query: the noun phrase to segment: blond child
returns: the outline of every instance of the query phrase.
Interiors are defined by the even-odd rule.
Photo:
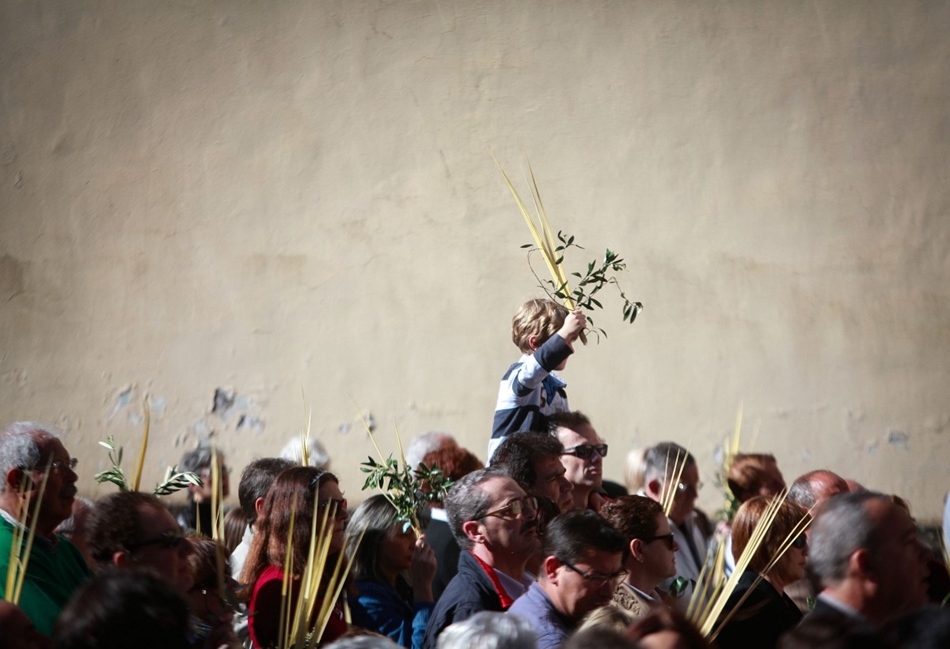
[[[549,299],[533,299],[522,305],[512,322],[512,341],[524,354],[516,363],[512,364],[501,380],[488,453],[489,460],[494,451],[506,436],[518,431],[539,430],[540,417],[570,410],[565,390],[566,384],[553,371],[564,369],[568,358],[573,352],[573,343],[587,325],[586,317],[581,310],[570,311]]]

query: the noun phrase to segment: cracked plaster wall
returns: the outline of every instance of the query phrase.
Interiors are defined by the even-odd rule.
[[[214,433],[235,467],[279,449],[305,422],[305,402],[313,407],[313,431],[326,445],[351,497],[362,482],[356,465],[372,451],[356,418],[354,401],[375,416],[383,443],[394,450],[393,425],[406,437],[425,429],[446,429],[484,456],[499,375],[517,355],[508,338],[510,317],[522,300],[538,294],[518,246],[529,238],[488,152],[491,146],[515,178],[523,153],[529,154],[551,219],[594,253],[610,245],[629,260],[623,288],[646,308],[634,327],[620,325],[616,302],[596,319],[611,337],[577,352],[565,373],[572,404],[588,413],[611,446],[607,472],[619,479],[625,450],[670,437],[692,445],[706,483],[700,504],[716,509],[712,459],[744,402],[746,443],[776,453],[787,478],[821,466],[910,499],[919,517],[936,517],[950,480],[948,205],[950,6],[947,2],[539,2],[464,1],[102,2],[0,0],[0,420],[37,419],[58,424],[81,463],[81,491],[97,493],[91,477],[106,458],[96,441],[114,433],[130,461],[141,435],[143,395],[151,394],[152,444],[145,480],[150,483],[187,448]]]

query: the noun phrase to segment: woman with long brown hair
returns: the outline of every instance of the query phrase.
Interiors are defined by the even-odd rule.
[[[293,467],[280,473],[268,491],[257,523],[254,538],[242,576],[242,582],[252,586],[249,605],[249,631],[255,647],[262,649],[281,646],[280,629],[280,615],[285,562],[290,555],[290,596],[286,605],[291,611],[295,609],[303,575],[307,565],[315,503],[318,517],[329,507],[333,516],[329,555],[326,564],[328,578],[344,545],[344,528],[349,515],[336,477],[331,473],[311,467]],[[348,630],[341,602],[335,602],[320,644],[330,643]],[[293,529],[291,548],[287,542],[292,518]],[[320,607],[319,601],[314,608],[315,613]]]

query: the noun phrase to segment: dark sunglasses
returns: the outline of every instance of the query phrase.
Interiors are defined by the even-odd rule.
[[[800,535],[792,542],[791,546],[799,550],[804,549],[807,545],[807,539],[804,533]]]
[[[151,545],[159,545],[165,549],[174,549],[179,547],[181,543],[186,540],[180,529],[166,531],[157,537],[143,541],[131,543],[126,546],[129,551],[134,551],[143,547]]]
[[[348,507],[348,502],[346,498],[339,499],[331,498],[325,501],[321,501],[317,504],[318,510],[325,510],[333,503],[336,507],[334,511],[336,516],[340,516],[341,512],[345,512]]]
[[[601,457],[607,457],[608,445],[604,444],[592,445],[588,444],[584,444],[565,449],[562,454],[568,454],[586,460],[592,458],[595,452]]]
[[[641,540],[645,543],[649,544],[655,541],[664,541],[669,550],[672,551],[674,548],[675,543],[674,539],[674,535],[671,531],[671,533],[649,537],[642,538]]]
[[[536,497],[529,496],[522,499],[512,500],[507,504],[497,509],[486,513],[481,518],[492,516],[510,520],[516,518],[528,509],[536,513],[538,510],[538,502]]]

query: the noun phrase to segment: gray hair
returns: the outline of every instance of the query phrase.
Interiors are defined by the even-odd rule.
[[[451,487],[444,500],[444,504],[450,528],[461,549],[465,550],[470,549],[474,546],[473,540],[469,539],[462,529],[464,523],[483,518],[491,506],[491,497],[480,486],[491,478],[502,477],[509,477],[496,468],[489,468],[477,470],[465,476]]]
[[[414,469],[421,463],[427,454],[449,444],[454,445],[458,445],[455,439],[449,432],[435,431],[428,431],[419,435],[414,438],[407,448],[405,454],[407,466]]]
[[[310,437],[307,442],[309,465],[315,468],[322,469],[329,469],[330,457],[325,447],[317,439]],[[298,436],[294,436],[285,444],[280,453],[280,457],[293,462],[298,465],[302,464],[302,439]]]
[[[536,644],[535,634],[529,622],[520,616],[497,612],[482,611],[463,621],[448,626],[438,637],[437,649],[535,649]]]
[[[695,459],[686,449],[674,442],[662,442],[646,450],[643,456],[642,465],[644,485],[655,479],[665,484],[668,474],[673,472],[674,463],[682,464],[685,468],[696,464]]]
[[[16,422],[7,427],[0,435],[0,476],[2,476],[1,492],[6,490],[6,483],[5,478],[10,471],[19,468],[35,468],[39,466],[42,460],[42,455],[40,443],[49,439],[59,437],[56,433],[41,424],[30,422]]]
[[[809,543],[809,566],[826,587],[845,579],[851,555],[858,549],[866,548],[876,557],[880,539],[879,522],[874,519],[868,509],[869,501],[877,500],[893,506],[892,502],[886,495],[875,492],[841,493],[828,499],[812,525]]]
[[[401,649],[401,647],[390,639],[386,637],[376,634],[367,634],[365,635],[359,635],[343,637],[329,644],[324,646],[324,649]]]

